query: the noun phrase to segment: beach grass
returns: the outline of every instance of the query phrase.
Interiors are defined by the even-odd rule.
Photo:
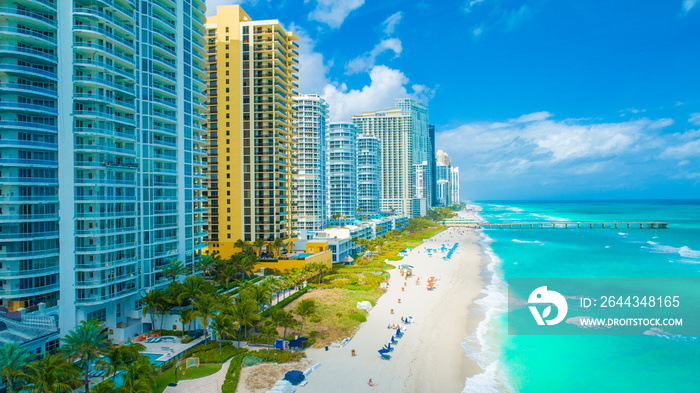
[[[352,335],[364,319],[354,316],[358,314],[366,318],[367,312],[357,308],[357,302],[366,300],[375,303],[384,292],[380,288],[373,288],[352,290],[343,288],[319,288],[304,295],[302,299],[308,298],[315,299],[317,308],[316,318],[307,320],[304,327],[304,336],[314,335],[313,347],[322,347],[341,340]],[[291,310],[295,305],[291,304],[287,311]]]

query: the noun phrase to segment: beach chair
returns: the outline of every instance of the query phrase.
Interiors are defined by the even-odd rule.
[[[380,355],[381,359],[386,360],[390,360],[391,358],[391,356],[386,354],[387,353],[383,353],[380,351],[378,351],[379,355]]]
[[[385,346],[381,349],[385,349],[389,351],[390,352],[394,350],[395,349],[391,347],[391,344],[385,344]]]
[[[389,341],[390,344],[394,344],[394,345],[398,344],[398,341],[394,339],[396,338],[393,335]]]
[[[404,333],[402,332],[400,328],[396,330],[395,337],[399,338],[403,337]]]

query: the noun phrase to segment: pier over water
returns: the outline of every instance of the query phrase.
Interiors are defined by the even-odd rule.
[[[494,223],[478,222],[474,220],[462,219],[452,219],[443,221],[443,224],[449,227],[465,227],[479,229],[524,229],[547,228],[591,228],[601,228],[599,229],[612,228],[617,229],[621,228],[658,229],[668,229],[668,223],[655,221],[629,221],[583,222],[578,222],[574,221],[570,222],[555,222],[551,221],[547,222],[506,222]]]

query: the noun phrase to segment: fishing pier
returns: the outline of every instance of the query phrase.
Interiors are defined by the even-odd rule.
[[[508,222],[494,223],[478,222],[474,220],[460,219],[445,220],[443,224],[449,227],[465,227],[479,229],[524,229],[547,228],[588,228],[592,229],[597,228],[603,229],[608,228],[618,229],[622,228],[657,229],[668,229],[668,223],[655,221],[630,221],[582,222],[556,222],[552,221],[544,222]]]

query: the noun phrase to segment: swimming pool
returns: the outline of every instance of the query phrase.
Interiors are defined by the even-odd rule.
[[[162,361],[157,360],[164,355],[163,354],[153,353],[140,353],[143,355],[149,358],[149,360],[152,364],[157,365],[161,365],[166,362]]]

